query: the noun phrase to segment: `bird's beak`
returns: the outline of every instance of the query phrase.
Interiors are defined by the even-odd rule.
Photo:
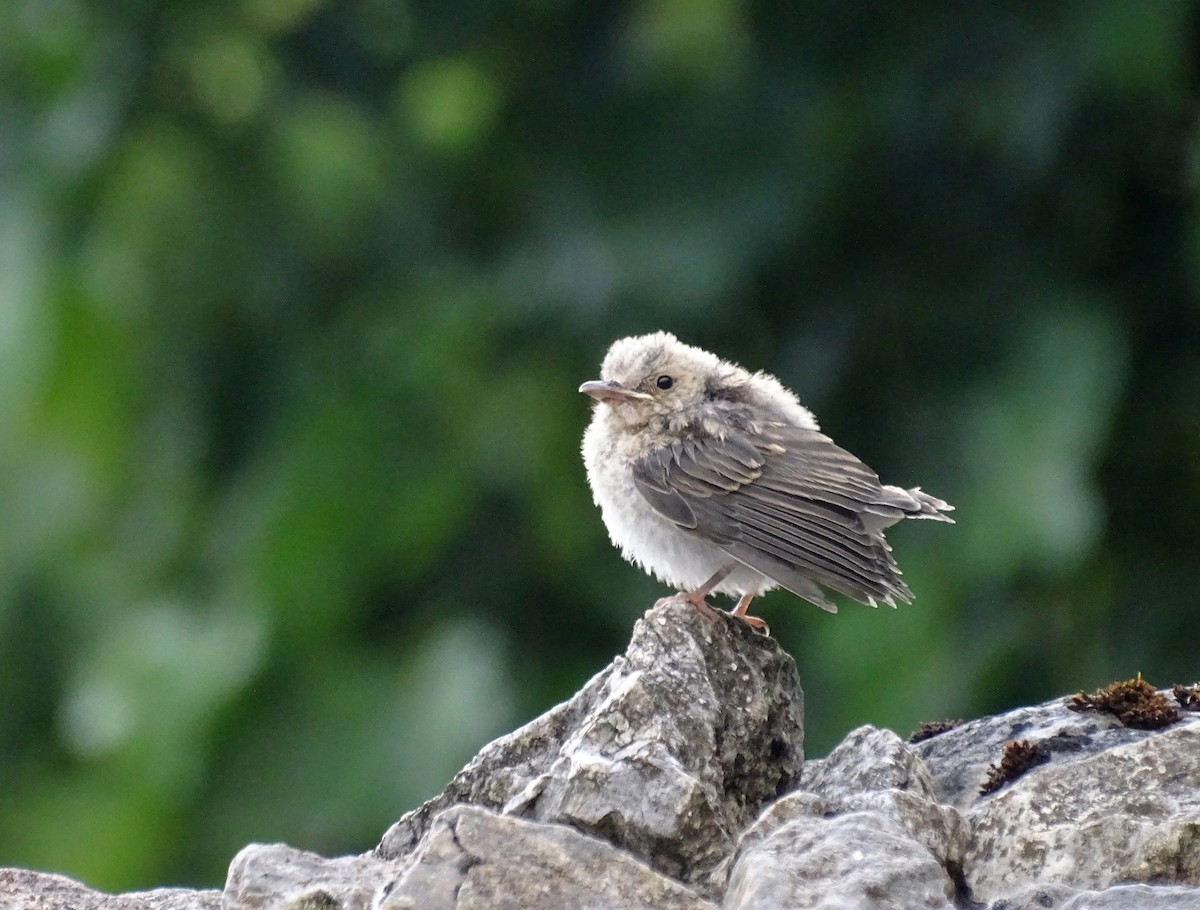
[[[592,380],[583,383],[578,391],[588,395],[597,401],[613,403],[646,400],[652,397],[648,394],[626,389],[618,383],[612,381]]]

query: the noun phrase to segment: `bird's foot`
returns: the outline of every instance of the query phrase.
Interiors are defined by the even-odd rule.
[[[689,603],[708,619],[716,621],[720,612],[707,602],[707,591],[698,590],[691,592],[681,592],[658,599],[653,606],[658,607],[673,603]],[[746,623],[760,633],[770,637],[770,628],[763,619],[755,616],[747,615],[746,610],[753,595],[744,595],[737,604],[728,614]]]
[[[706,592],[681,592],[661,598],[655,602],[654,606],[659,607],[673,603],[688,603],[697,609],[703,616],[714,621],[718,619],[717,611],[706,601]]]
[[[751,594],[746,594],[741,597],[735,607],[730,611],[730,615],[740,619],[762,634],[770,637],[770,630],[765,621],[758,617],[748,615],[746,611],[751,600],[755,596]]]
[[[734,563],[721,568],[699,587],[691,591],[681,591],[674,595],[659,599],[656,603],[656,607],[669,603],[688,603],[692,605],[705,617],[714,621],[718,619],[718,612],[712,606],[707,603],[707,595],[734,569]]]
[[[736,617],[752,627],[755,631],[767,637],[771,637],[770,629],[766,622],[759,617],[735,614],[731,612],[730,614]]]

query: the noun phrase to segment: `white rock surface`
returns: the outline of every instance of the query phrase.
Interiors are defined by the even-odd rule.
[[[1200,885],[1200,724],[1182,723],[1097,754],[1082,755],[1036,767],[1016,786],[1006,789],[968,813],[973,835],[965,860],[966,879],[974,899],[989,902],[1031,884],[1061,884],[1080,889],[1099,890],[1118,883],[1167,882]]]

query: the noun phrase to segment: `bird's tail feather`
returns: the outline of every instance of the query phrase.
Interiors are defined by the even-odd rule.
[[[924,492],[917,486],[904,492],[917,504],[918,510],[914,512],[909,512],[906,517],[936,520],[954,523],[954,519],[942,513],[955,510],[953,506],[941,499]]]
[[[907,490],[896,486],[884,485],[878,500],[865,505],[863,509],[863,518],[868,527],[880,532],[904,518],[915,518],[936,520],[954,523],[954,520],[942,513],[955,509],[943,500],[925,493],[918,486]],[[867,516],[874,516],[874,521],[870,520]]]

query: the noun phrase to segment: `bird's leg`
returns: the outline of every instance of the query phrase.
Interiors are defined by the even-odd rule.
[[[707,595],[730,574],[735,566],[731,565],[718,571],[698,588],[689,592],[682,592],[660,599],[655,603],[656,607],[669,603],[683,602],[691,604],[706,617],[713,620],[717,619],[716,611],[706,602]]]
[[[734,608],[730,612],[731,615],[739,618],[759,631],[763,631],[767,629],[766,623],[760,618],[747,615],[748,606],[755,595],[751,594],[744,594],[738,601]]]

